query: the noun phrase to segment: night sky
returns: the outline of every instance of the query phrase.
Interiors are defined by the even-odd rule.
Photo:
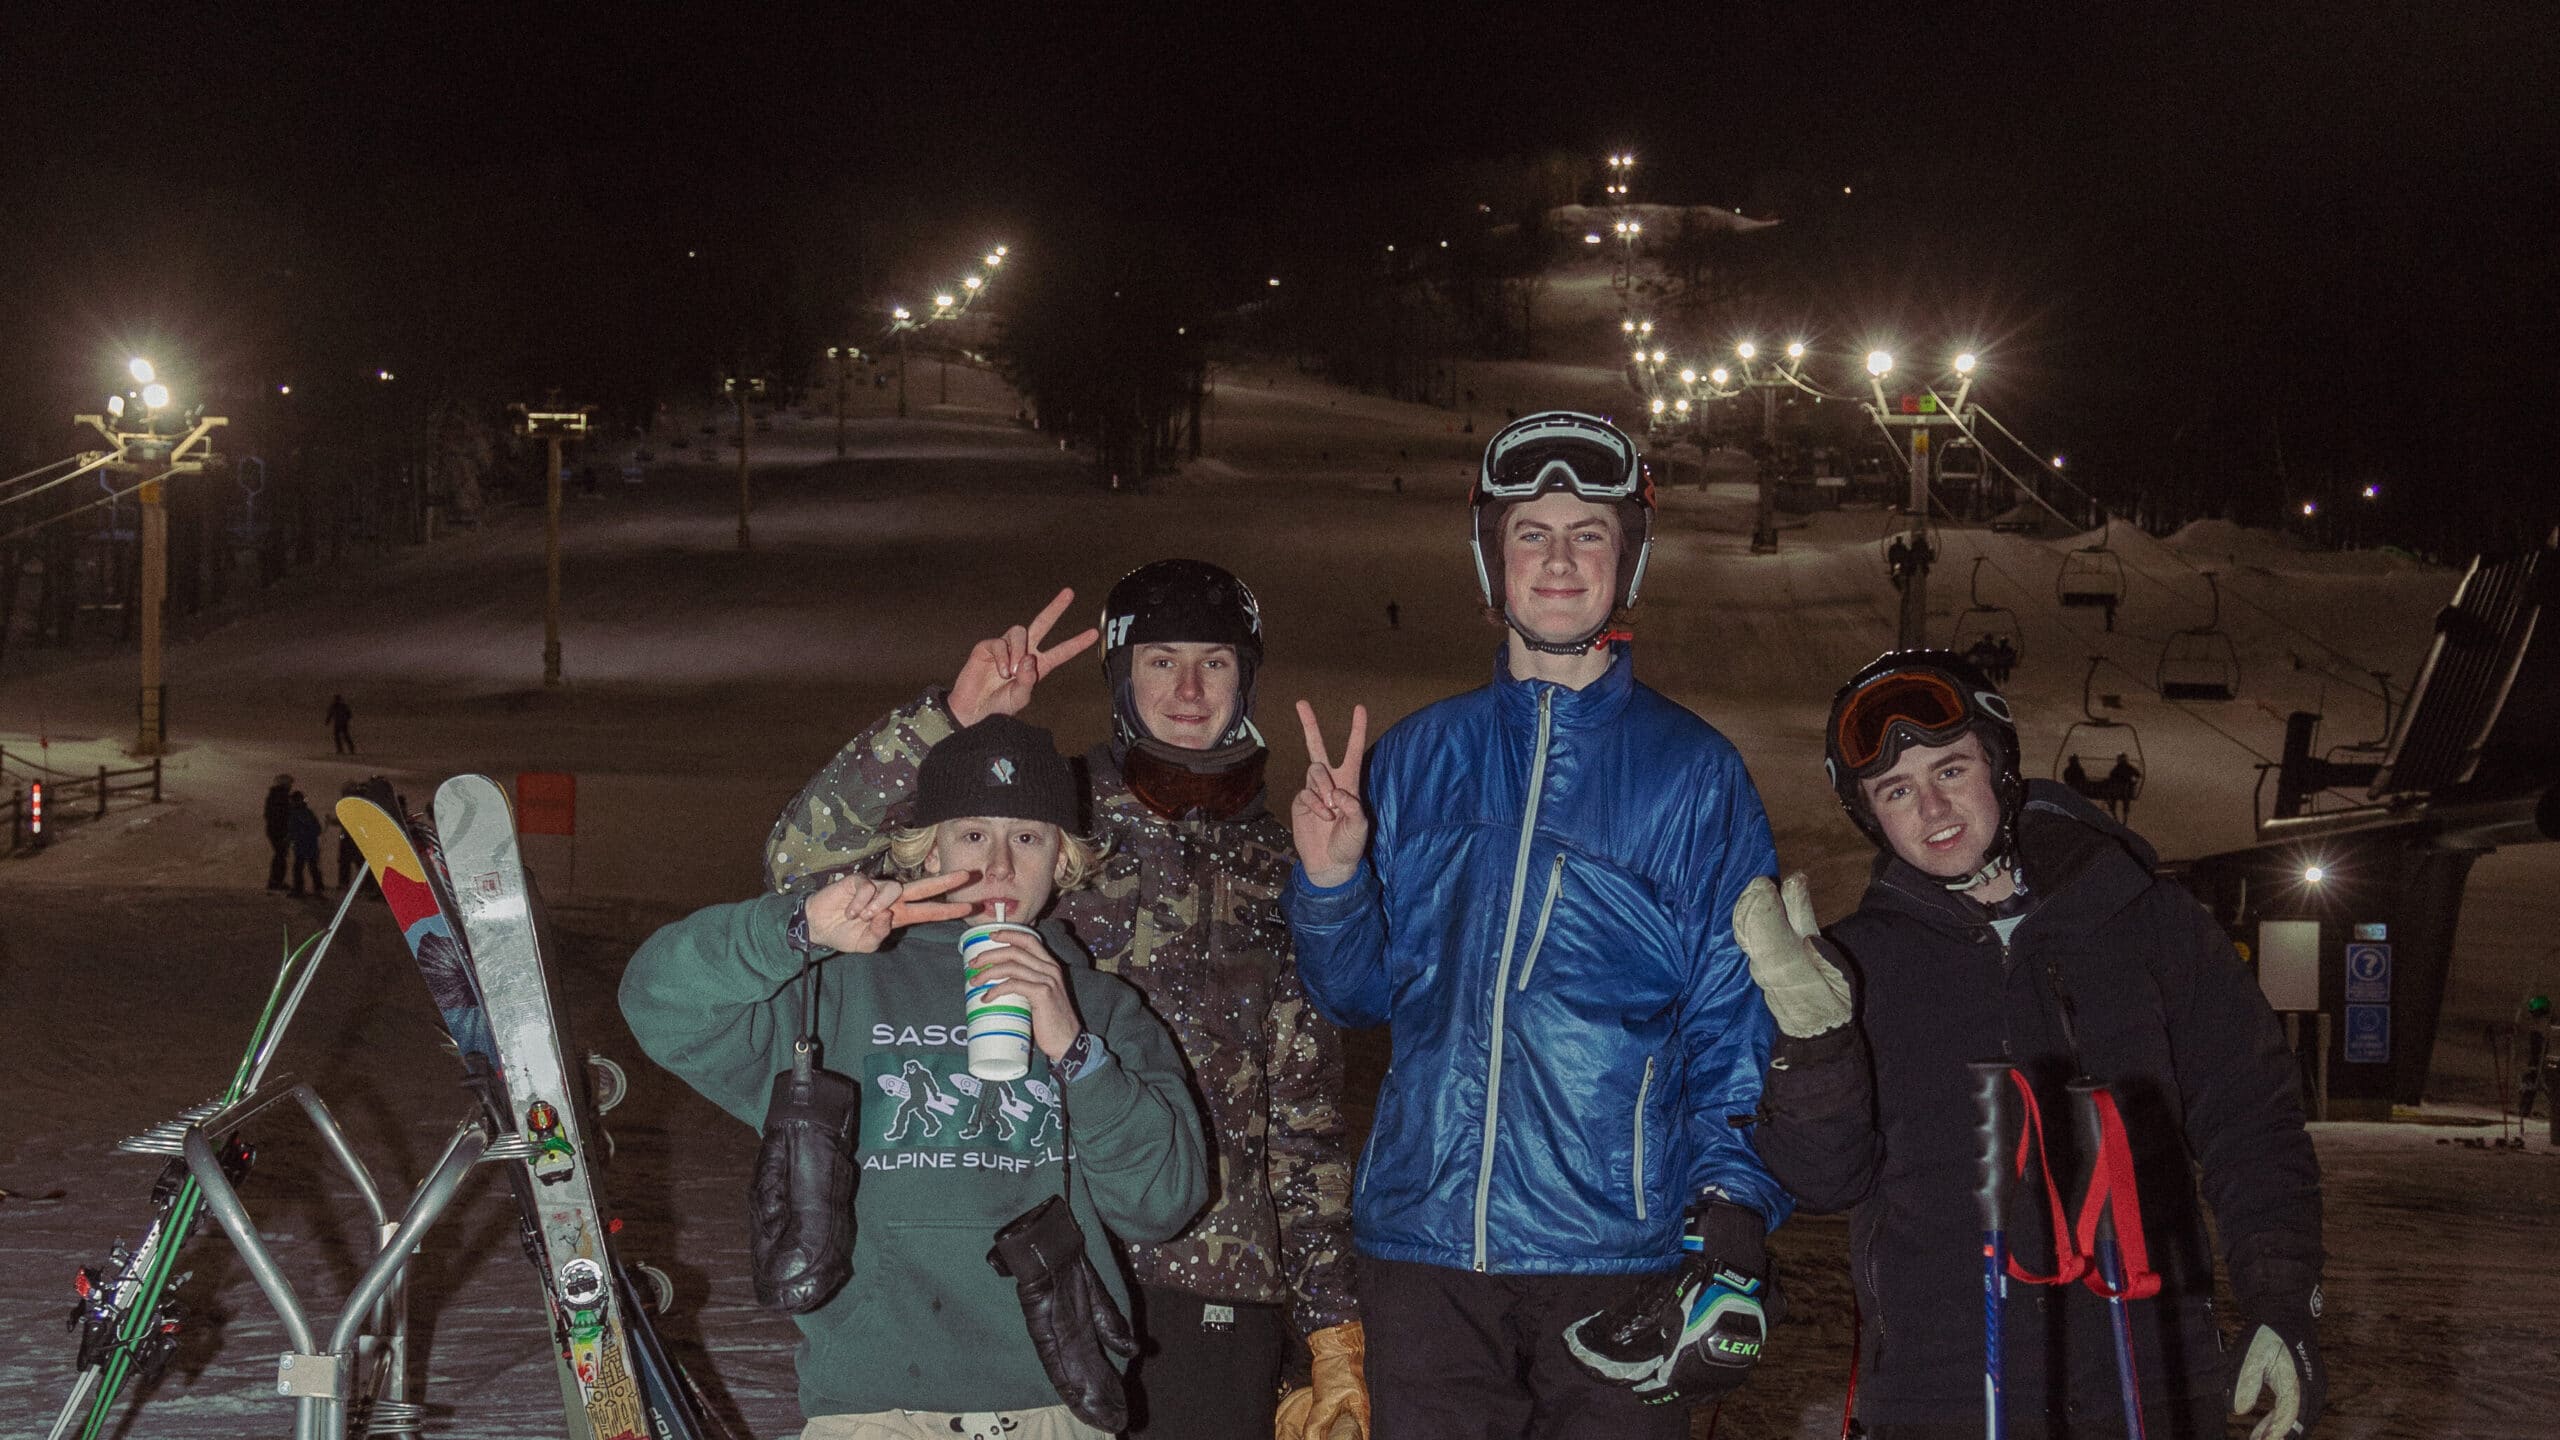
[[[2414,485],[2541,495],[2560,315],[2560,48],[2545,7],[2525,4],[2195,7],[1908,5],[1498,9],[1492,21],[1444,8],[1407,21],[1380,7],[1197,7],[1172,20],[1115,8],[738,7],[550,9],[529,29],[477,8],[225,7],[221,23],[149,23],[130,9],[12,21],[0,103],[0,440],[14,454],[69,395],[87,396],[131,347],[239,388],[398,367],[461,391],[549,383],[615,392],[706,373],[753,312],[766,348],[823,344],[882,300],[1002,238],[1026,248],[1098,223],[1140,228],[1194,257],[1216,293],[1243,297],[1264,272],[1441,225],[1476,166],[1548,152],[1640,154],[1639,199],[1722,203],[1787,220],[1816,269],[1773,322],[1805,326],[1843,349],[1888,329],[1912,346],[1976,337],[2019,389],[2012,407],[2133,467],[2163,428],[2278,425],[2304,464],[2383,465]]]

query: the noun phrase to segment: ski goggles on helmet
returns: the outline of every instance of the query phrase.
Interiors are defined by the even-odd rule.
[[[1481,465],[1476,500],[1526,500],[1560,487],[1592,501],[1642,499],[1644,476],[1635,446],[1622,432],[1596,418],[1565,412],[1532,416],[1505,428],[1490,441]]]
[[[1892,671],[1869,682],[1842,702],[1833,725],[1833,745],[1840,763],[1852,774],[1862,774],[1883,759],[1910,744],[1939,745],[1950,743],[1968,728],[1977,715],[1972,702],[1952,678],[1928,669]],[[1996,696],[1985,694],[1974,698],[2001,718],[2006,718],[2005,706]]]

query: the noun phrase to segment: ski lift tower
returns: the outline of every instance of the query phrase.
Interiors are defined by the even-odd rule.
[[[1872,398],[1867,413],[1886,432],[1909,431],[1909,487],[1905,506],[1910,525],[1906,540],[1911,559],[1903,585],[1897,644],[1902,649],[1928,646],[1926,581],[1933,552],[1927,540],[1933,431],[1942,427],[1964,433],[1970,430],[1973,411],[1968,398],[1978,360],[1970,351],[1956,355],[1951,366],[1958,383],[1952,402],[1943,402],[1933,385],[1888,399],[1883,380],[1896,367],[1893,355],[1881,349],[1869,353],[1866,364]]]
[[[167,736],[162,656],[162,634],[167,585],[168,523],[164,482],[172,475],[198,473],[219,461],[210,448],[209,432],[228,423],[226,417],[204,416],[200,405],[179,415],[174,425],[162,416],[175,410],[170,392],[149,360],[136,357],[127,366],[134,388],[109,396],[104,414],[76,415],[74,421],[96,430],[109,443],[108,451],[84,453],[83,463],[134,475],[141,516],[141,565],[140,670],[136,756],[151,757],[166,754]]]
[[[545,441],[547,450],[546,473],[546,554],[544,686],[557,688],[562,682],[559,614],[561,586],[560,519],[562,506],[561,459],[563,440],[581,439],[591,433],[595,406],[564,408],[554,399],[547,407],[511,406],[517,432]]]

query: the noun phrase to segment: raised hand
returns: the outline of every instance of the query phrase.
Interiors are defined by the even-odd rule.
[[[1366,707],[1355,705],[1342,759],[1338,766],[1328,761],[1326,744],[1311,704],[1301,699],[1296,705],[1310,759],[1306,781],[1292,804],[1291,824],[1300,861],[1313,883],[1329,887],[1344,883],[1355,873],[1367,843],[1370,826],[1361,798],[1361,767],[1365,752],[1367,723]]]
[[[875,953],[892,930],[934,921],[962,918],[973,912],[970,904],[932,899],[976,878],[971,871],[953,871],[902,883],[856,875],[843,876],[811,895],[804,904],[811,941],[841,953]]]
[[[1752,977],[1783,1034],[1804,1039],[1832,1030],[1852,1018],[1852,994],[1845,976],[1826,956],[1805,875],[1789,874],[1782,887],[1763,876],[1751,880],[1732,908],[1732,923],[1737,942],[1746,954]]]
[[[1002,635],[977,643],[953,684],[948,705],[955,719],[964,728],[992,714],[1017,714],[1026,706],[1036,685],[1057,667],[1094,645],[1100,632],[1090,627],[1052,647],[1042,648],[1048,634],[1073,601],[1073,589],[1062,589],[1028,626],[1012,626]]]

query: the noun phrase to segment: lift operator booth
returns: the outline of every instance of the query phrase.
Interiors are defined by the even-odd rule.
[[[2378,754],[2342,760],[2312,754],[2317,717],[2300,711],[2289,717],[2274,810],[2251,847],[2168,866],[2226,925],[2304,1053],[2311,1113],[2339,1119],[2386,1118],[2393,1104],[2416,1104],[2424,1093],[2450,969],[2463,891],[2472,864],[2495,848],[2560,839],[2560,750],[2545,723],[2560,695],[2560,615],[2546,615],[2560,597],[2560,550],[2549,549],[2476,562],[2435,624],[2435,636],[2408,703]],[[2361,789],[2354,804],[2315,812],[2310,802],[2322,792]]]

